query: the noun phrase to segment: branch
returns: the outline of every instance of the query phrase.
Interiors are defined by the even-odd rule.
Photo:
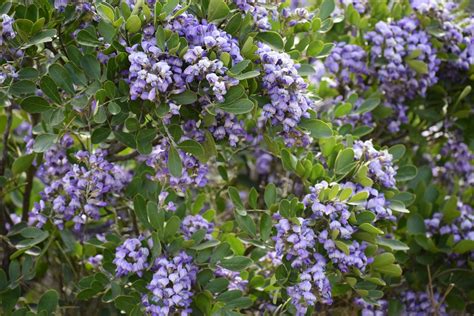
[[[22,210],[22,222],[27,222],[28,220],[28,214],[30,210],[30,199],[33,186],[33,181],[36,174],[36,167],[33,163],[27,171],[27,175],[25,183],[26,183],[23,197]],[[35,126],[37,122],[37,116],[33,114],[32,117],[32,126]]]
[[[3,141],[2,143],[3,147],[2,154],[0,158],[0,177],[5,175],[6,166],[8,158],[8,142],[10,134],[10,130],[12,125],[12,105],[6,108],[7,121],[3,135]],[[0,228],[0,235],[7,235],[7,223],[11,222],[10,216],[6,209],[3,199],[3,193],[2,195],[3,187],[0,187],[0,221],[1,219]],[[4,271],[8,271],[8,269],[10,262],[9,258],[12,251],[10,246],[7,241],[2,239],[0,243],[3,250],[2,267]]]

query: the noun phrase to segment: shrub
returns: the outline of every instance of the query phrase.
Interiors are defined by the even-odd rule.
[[[474,142],[471,85],[474,78],[474,16],[465,4],[441,0],[323,0],[262,3],[244,0],[149,0],[59,1],[8,1],[0,5],[0,149],[0,301],[3,315],[240,315],[312,315],[317,314],[410,315],[474,314],[473,227]]]

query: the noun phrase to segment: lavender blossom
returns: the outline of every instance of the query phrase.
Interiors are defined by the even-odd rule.
[[[225,278],[229,281],[228,290],[236,290],[245,291],[247,287],[248,283],[248,280],[245,280],[241,277],[239,272],[232,271],[218,266],[214,272],[216,276]]]
[[[396,102],[401,103],[418,95],[425,96],[426,90],[431,86],[436,83],[438,79],[436,73],[438,70],[440,62],[436,55],[436,51],[431,45],[429,36],[425,31],[421,30],[418,20],[410,17],[406,17],[398,21],[389,24],[382,21],[378,22],[375,26],[375,30],[366,34],[366,38],[371,46],[371,57],[370,61],[374,67],[375,74],[380,83],[380,88],[384,93],[389,102]],[[422,70],[416,65],[425,65]]]
[[[289,139],[302,136],[296,129],[297,125],[301,119],[309,117],[308,111],[313,105],[313,103],[306,93],[307,85],[301,76],[297,72],[299,65],[294,63],[289,55],[272,50],[269,46],[259,43],[259,47],[256,53],[259,57],[263,72],[262,84],[264,91],[270,98],[270,103],[263,106],[263,111],[262,115],[264,119],[269,121],[275,125],[282,125],[285,139]]]
[[[6,14],[2,14],[0,17],[2,21],[1,23],[0,36],[0,45],[3,45],[4,42],[10,39],[11,39],[15,38],[16,34],[13,28],[14,19],[13,18]]]
[[[154,316],[161,316],[174,314],[187,315],[191,313],[190,305],[194,294],[192,288],[196,280],[198,268],[193,263],[193,258],[188,255],[183,251],[171,258],[165,254],[156,259],[153,268],[154,272],[153,277],[147,288],[151,292],[142,297],[142,302],[145,307],[147,314]]]
[[[392,155],[386,150],[378,150],[374,148],[371,140],[366,141],[355,141],[353,146],[355,159],[366,162],[369,170],[369,176],[376,182],[378,182],[386,188],[392,188],[396,186],[396,182],[395,177],[397,173],[392,161]]]
[[[121,246],[117,247],[114,261],[112,262],[117,266],[116,272],[116,276],[119,277],[126,276],[135,272],[138,276],[142,276],[143,272],[149,265],[147,261],[150,253],[150,251],[147,247],[143,247],[140,239],[135,238],[131,238],[126,240]]]
[[[182,220],[181,225],[181,231],[183,234],[185,239],[189,240],[192,236],[195,233],[199,230],[204,230],[206,233],[205,240],[212,240],[212,233],[214,229],[214,224],[211,222],[209,222],[200,215],[198,214],[196,215],[188,215]]]
[[[120,195],[123,191],[125,187],[131,180],[131,174],[126,171],[121,167],[105,160],[106,152],[99,150],[93,154],[83,151],[79,151],[76,155],[76,159],[83,165],[75,164],[71,166],[68,172],[61,176],[53,180],[53,177],[47,179],[49,182],[41,193],[41,200],[35,204],[30,214],[29,224],[35,224],[40,227],[44,225],[49,217],[61,230],[67,222],[72,220],[75,223],[74,228],[77,232],[88,220],[92,220],[96,221],[100,219],[100,214],[99,210],[104,207],[115,204],[116,200],[115,195]]]

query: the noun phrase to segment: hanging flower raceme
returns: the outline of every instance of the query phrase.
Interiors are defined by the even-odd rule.
[[[85,151],[78,151],[75,156],[80,164],[73,164],[68,172],[58,178],[50,181],[41,193],[41,200],[35,204],[30,214],[30,223],[35,224],[40,227],[44,225],[49,217],[55,225],[62,229],[67,221],[74,221],[74,230],[78,230],[90,220],[95,221],[101,219],[100,210],[105,207],[113,205],[131,179],[131,174],[121,167],[106,160],[106,152],[98,150],[94,153],[90,153]]]
[[[16,34],[16,33],[13,28],[14,20],[13,18],[6,14],[2,14],[0,17],[1,21],[0,36],[0,46],[4,44],[5,41],[15,38]]]

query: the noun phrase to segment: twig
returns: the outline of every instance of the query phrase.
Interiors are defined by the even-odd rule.
[[[2,154],[0,158],[0,177],[5,175],[6,166],[8,158],[8,142],[10,134],[10,130],[12,125],[12,106],[6,107],[7,120],[4,133],[3,134],[3,149]],[[7,223],[11,222],[10,216],[7,212],[3,199],[3,194],[0,194],[0,219],[1,219],[0,228],[0,235],[7,235]],[[9,258],[12,250],[10,246],[7,241],[2,239],[1,245],[3,250],[3,254],[2,267],[7,272],[10,262]],[[0,193],[4,189],[0,188]]]
[[[435,316],[438,316],[438,305],[435,301],[434,296],[433,286],[432,281],[430,267],[431,266],[427,265],[428,278],[429,282],[428,286],[429,288],[429,292],[431,303],[433,308],[433,312]]]
[[[30,199],[33,186],[33,183],[34,177],[36,173],[36,166],[33,164],[31,164],[27,171],[26,181],[25,182],[26,184],[23,196],[22,211],[22,222],[27,222],[28,220],[28,214],[30,210]],[[33,113],[32,118],[32,126],[35,126],[37,122],[37,117]]]

